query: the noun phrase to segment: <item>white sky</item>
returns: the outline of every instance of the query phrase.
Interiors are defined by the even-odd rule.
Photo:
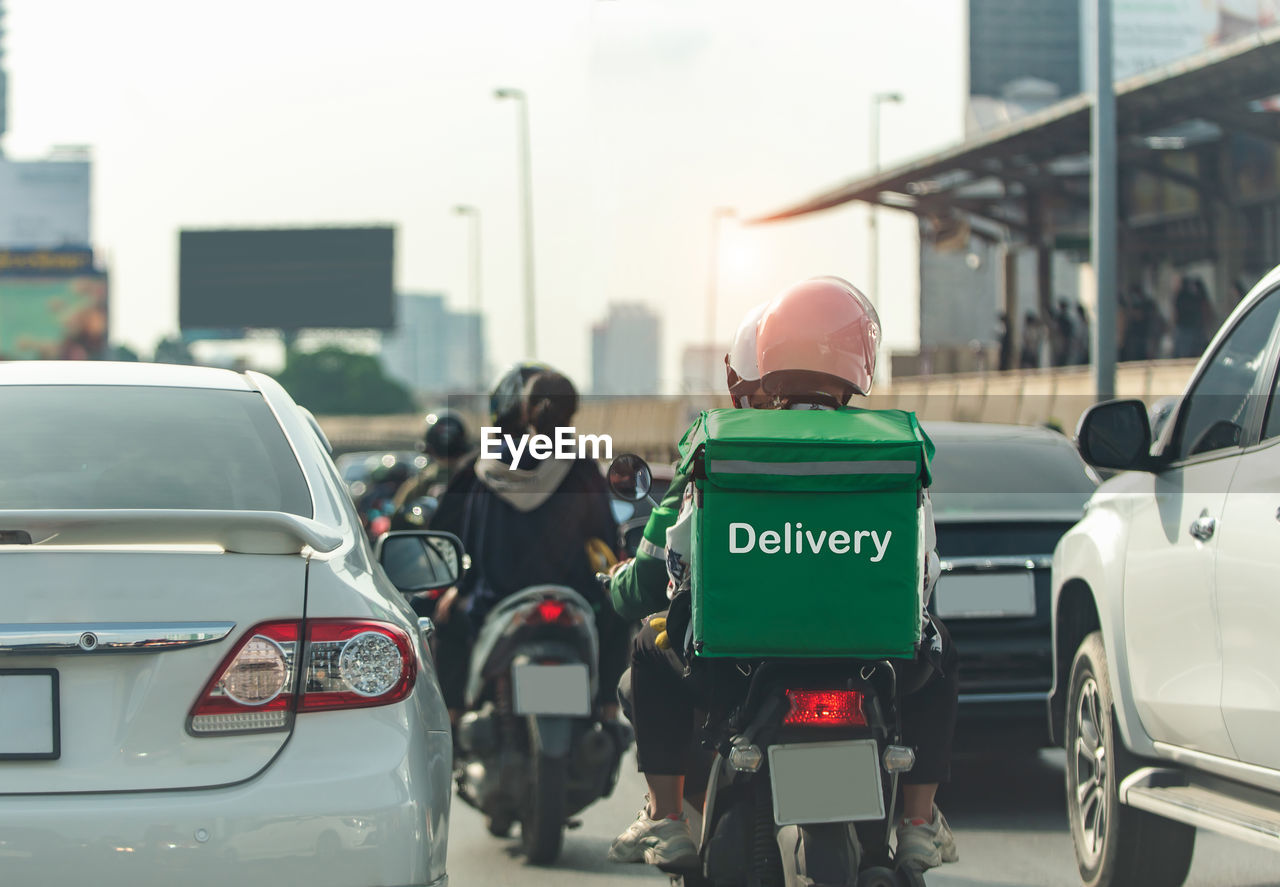
[[[176,330],[177,235],[181,227],[394,223],[398,227],[396,285],[403,292],[443,291],[459,309],[468,302],[467,222],[451,212],[455,203],[475,203],[483,212],[484,296],[492,358],[498,366],[523,356],[515,106],[491,98],[495,86],[521,87],[530,95],[540,356],[589,385],[589,327],[612,301],[645,301],[663,316],[663,386],[674,389],[680,349],[703,336],[712,208],[727,204],[749,216],[775,209],[867,171],[869,100],[874,91],[900,90],[906,102],[882,109],[882,161],[890,164],[958,141],[963,133],[966,43],[964,1],[736,0],[224,0],[218,4],[153,0],[5,0],[7,65],[10,72],[8,156],[40,157],[54,144],[89,144],[94,153],[93,238],[112,272],[112,339],[149,351],[157,339]],[[726,224],[717,337],[726,341],[744,310],[796,279],[818,274],[844,275],[866,290],[866,214],[863,208],[841,208],[800,221],[749,230]],[[917,250],[911,216],[881,212],[881,312],[890,349],[916,342]]]

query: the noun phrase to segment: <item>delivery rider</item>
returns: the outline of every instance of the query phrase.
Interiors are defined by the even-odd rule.
[[[649,787],[648,801],[631,826],[614,840],[609,852],[610,860],[680,866],[696,858],[696,847],[682,806],[693,743],[694,711],[711,703],[696,659],[684,664],[689,628],[688,587],[692,487],[688,473],[680,473],[673,480],[659,507],[651,513],[637,557],[615,567],[611,588],[612,603],[625,618],[634,619],[654,612],[633,641],[629,677],[622,682],[626,705],[635,727],[638,765]],[[729,394],[737,408],[836,409],[871,391],[880,336],[879,320],[873,306],[855,287],[840,278],[819,277],[796,284],[745,316],[726,359]],[[922,870],[959,859],[952,832],[933,800],[939,783],[948,779],[958,692],[956,655],[944,625],[924,612],[918,659],[896,667],[904,693],[902,712],[903,741],[916,749],[916,764],[903,778],[903,816],[896,825],[898,862]],[[939,573],[932,508],[925,492],[925,602]]]

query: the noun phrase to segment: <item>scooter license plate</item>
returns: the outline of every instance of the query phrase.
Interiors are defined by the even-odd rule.
[[[886,816],[878,748],[875,740],[851,740],[778,745],[768,748],[775,823],[781,825],[878,820]]]
[[[553,665],[519,664],[512,667],[515,713],[522,715],[588,716],[591,708],[589,677],[587,665],[579,663]]]

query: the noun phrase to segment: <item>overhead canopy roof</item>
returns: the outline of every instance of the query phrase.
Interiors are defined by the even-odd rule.
[[[1089,152],[1091,96],[1083,93],[945,150],[829,189],[800,203],[751,220],[757,224],[780,221],[859,201],[905,209],[924,215],[942,208],[973,211],[1003,225],[1025,226],[1027,219],[1004,208],[993,210],[993,203],[1045,190],[1087,201],[1087,165],[1080,162]],[[1193,120],[1210,121],[1225,130],[1246,133],[1280,143],[1280,114],[1252,111],[1249,103],[1280,93],[1280,27],[1274,28],[1116,83],[1117,135],[1122,159],[1141,164],[1160,144],[1151,138],[1174,126]],[[1161,169],[1159,174],[1177,177],[1177,173]],[[1076,176],[1074,190],[1066,177]],[[1186,184],[1197,188],[1201,183],[1188,180]],[[1176,141],[1162,147],[1177,147]]]

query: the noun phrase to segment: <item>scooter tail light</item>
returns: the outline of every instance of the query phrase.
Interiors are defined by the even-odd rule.
[[[868,722],[863,708],[864,694],[857,690],[821,690],[789,689],[785,693],[791,706],[782,723],[786,726],[839,727],[866,726]]]
[[[522,612],[519,618],[513,620],[513,627],[521,625],[532,626],[550,625],[573,626],[583,623],[583,618],[580,612],[564,600],[553,598],[545,598],[529,606]]]

